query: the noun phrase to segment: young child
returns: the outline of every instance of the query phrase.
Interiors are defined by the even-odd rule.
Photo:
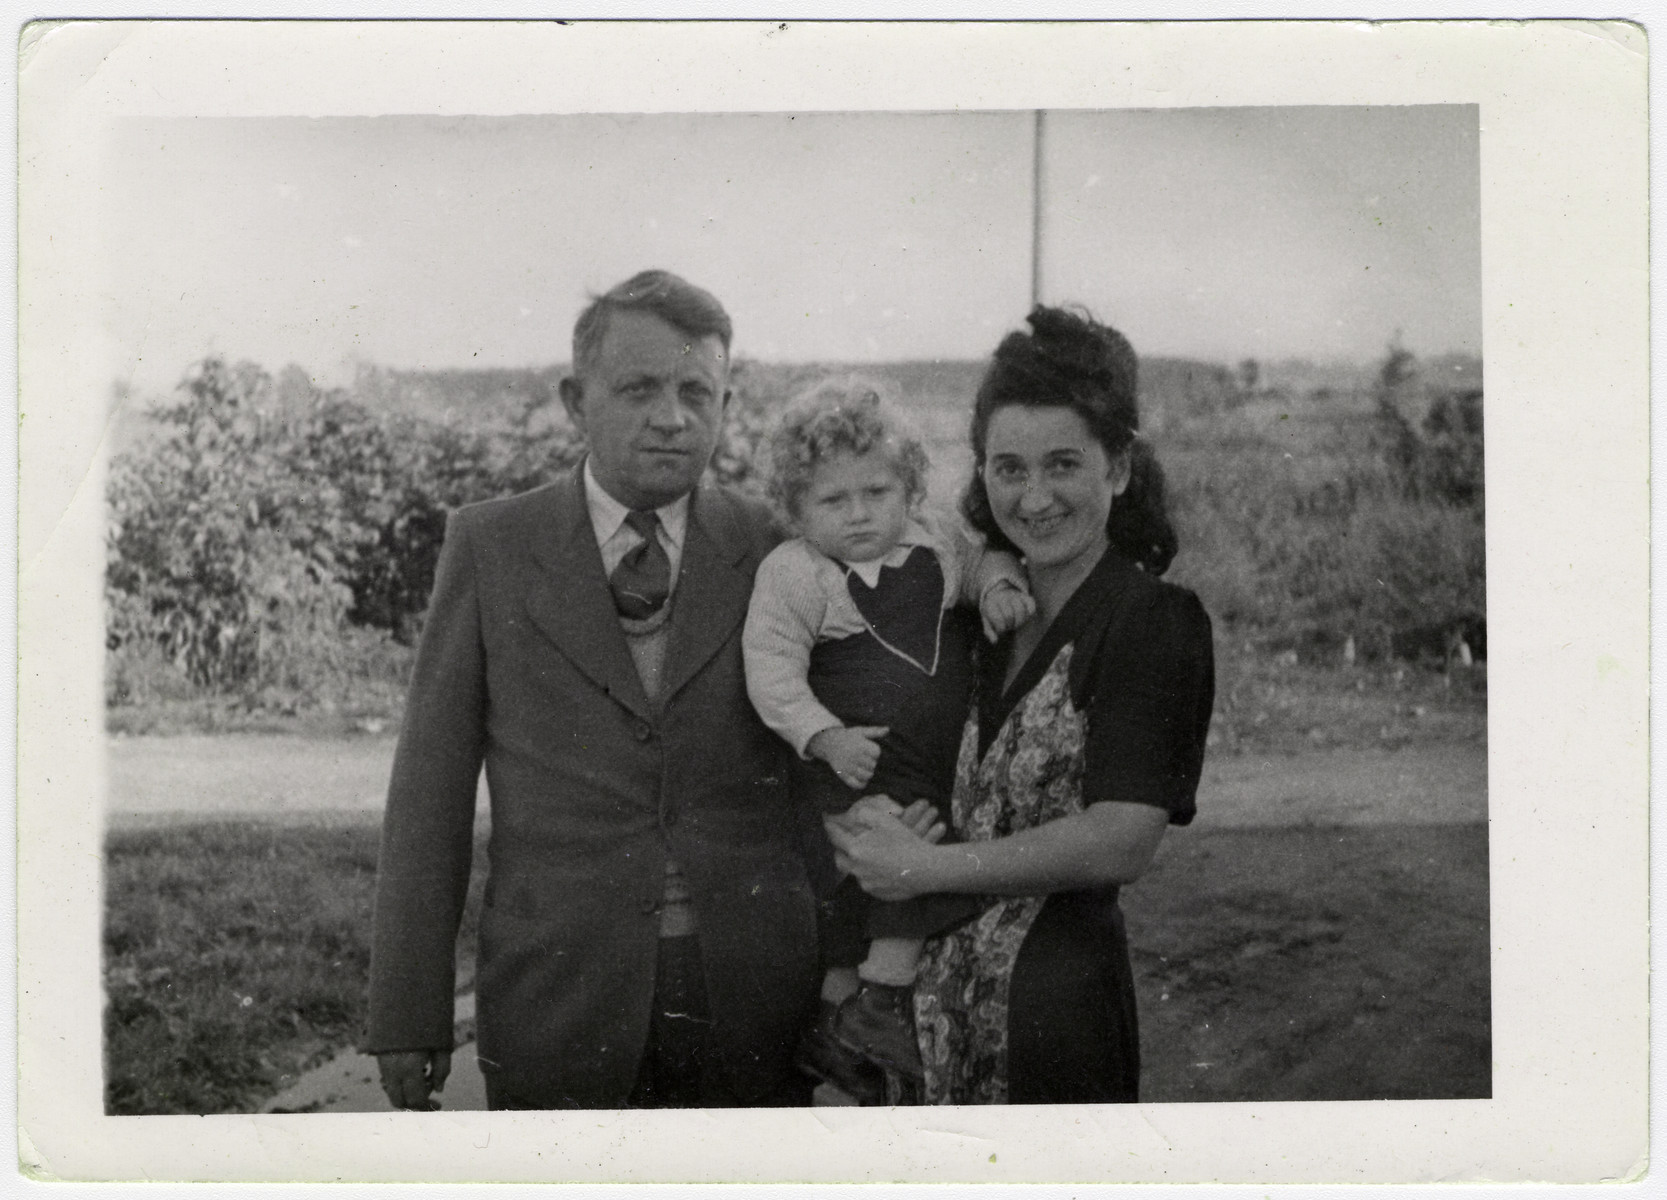
[[[767,442],[764,454],[771,498],[796,536],[775,549],[760,565],[743,636],[749,696],[761,718],[797,752],[796,797],[831,821],[857,821],[856,801],[881,794],[904,806],[926,799],[949,825],[949,797],[970,694],[973,633],[958,603],[978,604],[990,638],[1021,624],[1035,611],[1022,570],[1011,554],[986,550],[967,533],[947,531],[922,513],[928,460],[919,440],[903,431],[872,383],[829,379],[796,400]],[[827,1076],[830,1037],[848,1052],[908,1074],[921,1074],[910,993],[924,938],[970,919],[982,906],[972,896],[926,896],[903,902],[874,902],[847,878],[824,907],[824,1011],[806,1049],[810,1067]],[[851,973],[865,936],[866,955]]]

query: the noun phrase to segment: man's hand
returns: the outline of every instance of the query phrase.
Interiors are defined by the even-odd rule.
[[[1030,620],[1036,611],[1035,601],[1030,593],[1012,581],[1005,579],[984,593],[979,607],[985,635],[992,644],[1004,633],[1018,628]]]
[[[430,1092],[440,1093],[449,1074],[451,1063],[451,1051],[404,1051],[383,1053],[377,1056],[382,1088],[394,1107],[401,1110],[432,1111],[440,1108],[439,1102],[430,1098]]]
[[[880,754],[878,740],[890,732],[888,727],[831,727],[814,734],[806,745],[806,754],[828,763],[839,779],[849,787],[858,788],[865,786],[873,776]]]

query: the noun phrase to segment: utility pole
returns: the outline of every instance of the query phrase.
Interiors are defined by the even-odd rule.
[[[1037,109],[1034,116],[1033,159],[1033,186],[1031,300],[1032,308],[1042,303],[1042,220],[1043,206],[1042,187],[1044,128],[1044,111]]]

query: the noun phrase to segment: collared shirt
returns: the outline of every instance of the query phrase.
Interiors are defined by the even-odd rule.
[[[856,574],[870,588],[876,587],[883,567],[901,567],[914,547],[923,545],[936,550],[943,543],[931,535],[918,520],[910,519],[896,546],[886,555],[878,559],[840,564]],[[954,605],[959,589],[958,569],[964,560],[954,556],[949,556],[942,564],[945,574],[946,608]],[[947,557],[940,553],[940,559]]]
[[[587,507],[602,559],[605,575],[610,576],[626,554],[644,540],[624,521],[630,510],[607,492],[596,479],[588,455],[583,470]],[[669,504],[655,510],[660,522],[660,543],[670,561],[670,586],[675,589],[687,527],[690,499],[686,494]]]
[[[625,522],[629,509],[612,496],[597,482],[588,455],[582,470],[587,507],[606,574],[610,576],[626,554],[644,540]],[[677,863],[668,856],[659,915],[659,937],[679,937],[697,933],[697,924],[689,886]],[[670,586],[675,588],[687,526],[690,499],[687,494],[655,511],[659,519],[659,540],[670,562]],[[648,669],[640,652],[644,634],[628,635],[634,660],[650,695],[656,694],[667,632],[663,624],[646,636],[657,643],[658,649],[651,655],[654,666]]]

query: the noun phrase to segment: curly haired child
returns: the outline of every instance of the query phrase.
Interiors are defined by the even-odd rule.
[[[928,459],[919,439],[905,429],[874,383],[851,378],[824,380],[796,399],[767,440],[763,457],[771,498],[795,537],[776,548],[758,569],[743,639],[749,695],[761,718],[799,754],[795,795],[830,823],[860,823],[866,807],[891,811],[925,800],[947,827],[948,803],[971,686],[972,615],[960,605],[977,605],[990,638],[1023,623],[1034,610],[1023,572],[1013,555],[988,549],[961,527],[946,527],[923,513]],[[980,909],[974,896],[928,896],[905,902],[874,902],[846,879],[824,905],[825,984],[823,1013],[806,1045],[806,1067],[850,1090],[855,1056],[913,1076],[921,1072],[909,996],[923,938],[965,921]]]

